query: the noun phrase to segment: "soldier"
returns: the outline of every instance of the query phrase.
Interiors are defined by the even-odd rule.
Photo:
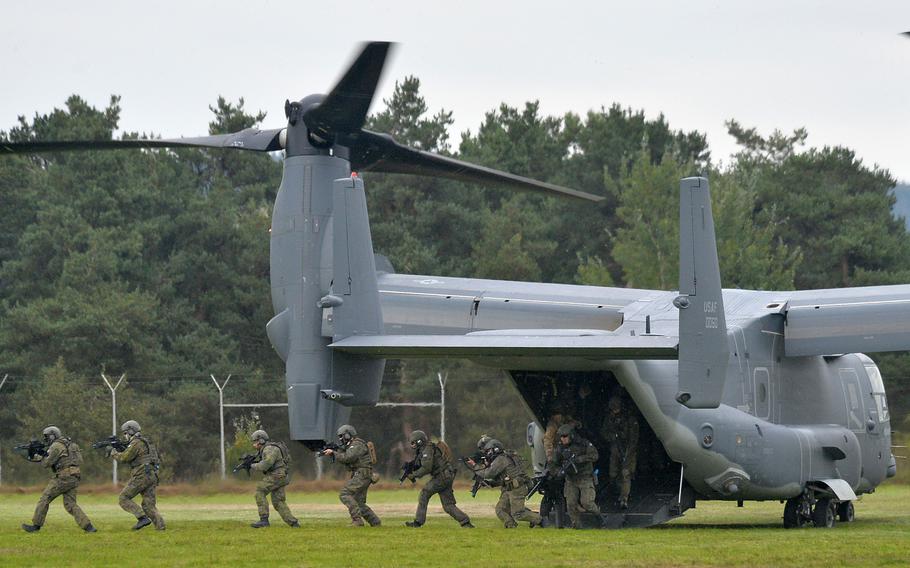
[[[560,427],[557,433],[559,438],[559,446],[550,465],[551,474],[565,473],[564,495],[570,518],[574,528],[581,528],[581,514],[583,510],[600,516],[600,511],[595,502],[596,496],[593,477],[594,464],[598,459],[598,452],[594,445],[577,433],[573,426],[567,424]]]
[[[554,406],[551,416],[548,421],[543,438],[543,442],[548,462],[552,460],[559,441],[557,438],[557,433],[560,427],[564,425],[569,425],[577,428],[581,423],[574,419],[566,410],[568,404],[559,403]]]
[[[465,459],[464,462],[473,472],[478,473],[489,465],[484,461],[486,457],[486,444],[494,438],[486,434],[482,434],[477,443],[477,451],[471,456]]]
[[[252,443],[258,453],[256,462],[252,464],[250,469],[262,472],[264,477],[257,485],[255,496],[260,520],[249,525],[254,528],[260,528],[269,527],[269,503],[266,497],[271,494],[272,505],[286,523],[293,528],[299,528],[299,522],[292,514],[286,502],[285,488],[289,483],[289,475],[290,457],[286,444],[279,442],[271,442],[266,432],[262,430],[256,430],[251,436]]]
[[[111,448],[109,456],[118,462],[128,464],[131,468],[130,479],[119,495],[119,503],[122,509],[134,515],[138,522],[133,526],[133,530],[139,530],[153,523],[157,530],[165,530],[165,521],[156,509],[156,489],[159,482],[158,470],[161,464],[156,446],[140,434],[140,425],[132,419],[122,424],[121,431],[127,443],[125,450],[121,452]],[[142,494],[141,509],[132,499],[138,494]]]
[[[491,486],[501,486],[501,496],[495,508],[497,517],[504,523],[505,528],[517,528],[517,521],[528,521],[531,528],[543,525],[539,514],[528,509],[525,505],[526,497],[530,489],[530,480],[525,470],[524,463],[518,453],[512,450],[506,451],[499,440],[492,439],[485,444],[486,462],[490,465],[483,473],[484,480]]]
[[[635,474],[637,463],[637,456],[639,436],[639,423],[636,413],[632,411],[629,403],[624,405],[622,400],[619,396],[615,395],[608,400],[608,415],[604,425],[602,434],[610,445],[609,479],[612,485],[619,485],[619,496],[617,503],[621,510],[628,508],[628,502],[631,489],[631,481]]]
[[[428,504],[431,497],[438,492],[444,511],[466,528],[474,528],[468,516],[456,506],[456,500],[452,489],[456,471],[451,462],[451,453],[447,446],[443,443],[436,444],[429,441],[427,435],[423,431],[414,430],[409,437],[410,446],[415,450],[415,462],[417,469],[408,477],[412,482],[425,475],[430,474],[431,478],[421,490],[414,520],[405,522],[407,527],[420,527],[425,523]]]
[[[339,496],[341,502],[346,505],[350,513],[352,526],[364,526],[364,519],[372,526],[381,526],[381,520],[366,503],[368,489],[374,481],[372,468],[375,462],[375,451],[371,444],[357,437],[357,433],[354,427],[350,425],[342,425],[337,432],[339,447],[336,451],[329,448],[323,450],[323,455],[334,456],[337,461],[347,467],[351,474],[351,478],[343,487]]]
[[[64,508],[84,531],[92,533],[97,531],[77,503],[77,491],[81,478],[80,468],[82,457],[80,448],[68,438],[63,438],[61,432],[56,426],[49,426],[43,430],[44,443],[48,446],[46,456],[42,459],[32,461],[40,462],[43,467],[52,469],[54,476],[49,482],[39,500],[31,524],[23,524],[21,528],[27,532],[37,532],[44,524],[50,503],[59,496],[63,496]]]

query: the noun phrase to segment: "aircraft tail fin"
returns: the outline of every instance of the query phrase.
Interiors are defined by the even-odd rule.
[[[680,251],[679,266],[680,272],[679,295],[673,302],[679,310],[679,385],[677,401],[690,408],[716,408],[720,405],[729,357],[729,351],[710,194],[707,179],[698,177],[681,179],[680,190]]]

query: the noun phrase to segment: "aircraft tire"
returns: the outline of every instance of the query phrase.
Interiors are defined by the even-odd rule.
[[[853,522],[855,518],[855,510],[854,505],[852,501],[846,501],[838,504],[837,508],[838,520],[842,522]]]
[[[816,528],[834,528],[836,517],[836,506],[832,500],[827,498],[818,499],[812,511],[812,519]]]
[[[798,528],[802,528],[807,524],[807,520],[800,510],[803,501],[802,497],[788,499],[785,505],[784,512],[783,523],[785,529]]]

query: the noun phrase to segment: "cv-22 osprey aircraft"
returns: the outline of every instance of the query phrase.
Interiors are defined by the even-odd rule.
[[[389,137],[362,128],[390,45],[368,43],[330,93],[286,103],[287,126],[272,130],[249,129],[234,134],[165,140],[21,141],[0,144],[0,154],[70,150],[188,146],[285,152],[283,178],[275,203],[271,226],[270,279],[275,316],[266,327],[272,344],[285,363],[291,437],[315,449],[349,418],[352,407],[376,404],[387,358],[459,358],[504,371],[526,404],[539,430],[532,436],[536,468],[543,462],[540,431],[569,403],[594,441],[610,397],[619,394],[632,404],[640,426],[637,473],[627,510],[604,504],[603,519],[587,519],[592,525],[649,526],[677,517],[700,500],[781,500],[785,527],[833,526],[835,520],[852,521],[857,495],[871,492],[896,470],[882,375],[865,353],[910,349],[910,285],[780,292],[721,289],[708,180],[688,177],[680,183],[680,290],[664,291],[486,280],[398,274],[374,256],[362,179],[354,171],[375,171],[445,177],[480,184],[493,184],[595,202],[599,197],[402,146]],[[606,473],[609,450],[601,446],[599,470]]]

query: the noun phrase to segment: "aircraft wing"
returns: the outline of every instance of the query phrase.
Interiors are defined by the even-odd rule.
[[[662,336],[618,336],[598,330],[538,330],[520,329],[479,332],[463,335],[403,335],[351,336],[330,344],[332,349],[369,357],[404,358],[439,357],[463,358],[474,360],[487,358],[504,359],[529,358],[533,359],[573,357],[592,360],[655,359],[674,359],[678,357],[677,338]]]
[[[787,356],[803,356],[861,352],[867,353],[910,350],[910,285],[897,285],[821,290],[810,290],[792,293],[786,309],[786,325],[784,329],[785,352]]]

